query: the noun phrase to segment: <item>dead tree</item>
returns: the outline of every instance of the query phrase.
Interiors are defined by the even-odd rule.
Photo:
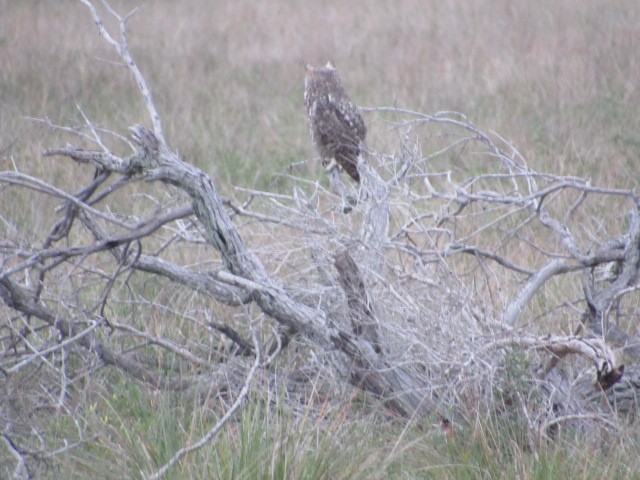
[[[614,350],[636,363],[640,354],[628,320],[637,312],[623,301],[636,295],[640,256],[640,200],[634,191],[595,187],[583,179],[536,172],[508,142],[498,136],[485,134],[459,113],[429,115],[393,108],[368,111],[391,117],[400,131],[398,151],[384,154],[370,151],[361,165],[363,192],[348,192],[350,186],[340,185],[338,197],[315,182],[283,174],[284,192],[236,189],[238,198],[222,198],[210,176],[176,154],[166,140],[150,89],[126,46],[126,18],[119,17],[121,38],[114,40],[89,0],[80,0],[89,8],[100,32],[134,76],[152,126],[130,127],[130,137],[100,132],[88,119],[82,132],[48,124],[79,138],[83,145],[48,149],[43,155],[73,161],[79,168],[96,170],[91,182],[73,194],[19,172],[1,172],[0,182],[9,189],[23,188],[61,203],[43,241],[26,242],[17,234],[3,242],[0,293],[3,302],[0,365],[4,379],[4,399],[20,396],[21,379],[44,366],[52,395],[34,400],[63,412],[74,379],[99,366],[112,366],[155,388],[193,392],[205,385],[209,394],[242,398],[256,369],[273,364],[292,342],[301,342],[317,361],[283,375],[293,382],[305,371],[308,378],[328,366],[336,384],[347,383],[365,392],[399,418],[419,422],[431,416],[463,424],[475,415],[494,412],[496,390],[506,399],[527,396],[503,380],[511,354],[520,352],[528,359],[521,372],[529,388],[563,406],[557,410],[548,403],[523,404],[531,429],[545,433],[550,426],[598,415],[615,416],[616,395],[624,395],[626,411],[632,410],[638,384],[634,367],[625,369]],[[237,319],[227,322],[206,305],[191,319],[194,335],[207,332],[227,341],[224,347],[149,328],[143,316],[153,309],[184,317],[187,313],[172,310],[171,298],[137,298],[135,281],[143,275],[195,293]],[[42,459],[56,448],[30,441],[21,407],[4,402],[3,436],[17,460],[16,472],[34,458]],[[190,375],[161,373],[130,345],[137,344],[172,354],[199,372]],[[115,213],[107,205],[132,201],[124,191],[150,188],[155,206],[140,219],[132,211]],[[592,197],[626,211],[626,218],[593,228]],[[123,300],[123,291],[138,299],[143,319],[121,317],[114,306]],[[200,250],[209,263],[200,268],[181,265],[179,259],[186,249]],[[66,360],[72,355],[83,362],[82,372],[73,371]],[[344,214],[344,197],[352,194],[360,199]],[[482,173],[467,174],[464,163],[474,161]],[[130,151],[124,154],[111,145],[113,138]],[[438,162],[458,165],[438,172]],[[200,446],[222,427],[216,425]],[[261,345],[257,331],[269,340]],[[172,460],[191,450],[184,448]]]

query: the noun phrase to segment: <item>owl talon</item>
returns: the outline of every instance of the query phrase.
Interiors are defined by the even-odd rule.
[[[325,172],[329,173],[335,168],[339,168],[339,165],[335,159],[336,158],[333,158],[329,161],[325,160],[324,159],[322,163],[325,168]]]

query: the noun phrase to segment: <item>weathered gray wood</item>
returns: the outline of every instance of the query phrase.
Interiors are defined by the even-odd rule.
[[[192,199],[195,213],[205,230],[208,243],[218,251],[228,272],[217,279],[225,278],[232,285],[243,286],[260,309],[278,322],[303,334],[325,349],[337,349],[343,353],[343,364],[337,367],[343,372],[348,372],[348,379],[354,384],[381,399],[398,414],[405,417],[414,417],[419,408],[421,415],[432,411],[432,405],[423,398],[424,385],[407,371],[385,365],[377,352],[381,349],[374,335],[359,336],[338,327],[338,319],[329,318],[324,311],[312,308],[296,300],[287,293],[284,287],[268,275],[261,261],[248,249],[228,214],[217,190],[210,177],[194,166],[183,161],[175,154],[150,130],[142,126],[132,127],[132,139],[138,148],[137,152],[126,158],[119,158],[109,153],[82,150],[71,146],[46,152],[45,155],[63,155],[80,162],[90,162],[108,171],[123,174],[138,174],[176,186],[186,192]]]
[[[334,256],[334,264],[338,272],[338,280],[346,296],[352,325],[352,330],[355,335],[364,339],[372,345],[376,353],[380,354],[382,353],[376,319],[371,308],[371,300],[363,279],[354,260],[349,254],[347,250],[342,250]]]

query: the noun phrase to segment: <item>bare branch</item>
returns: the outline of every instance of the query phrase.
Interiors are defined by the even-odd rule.
[[[545,267],[541,269],[530,279],[525,288],[521,290],[520,294],[509,304],[503,316],[503,322],[509,326],[514,326],[521,312],[534,295],[538,292],[542,285],[550,278],[566,270],[567,264],[565,260],[556,259],[548,263]]]
[[[640,343],[634,330],[640,273],[640,201],[635,191],[595,186],[585,179],[534,171],[515,147],[497,133],[484,131],[459,112],[439,112],[432,115],[394,108],[364,109],[374,115],[392,117],[388,152],[362,146],[358,165],[361,181],[357,188],[335,169],[329,173],[330,191],[316,179],[298,178],[289,171],[278,175],[268,191],[236,187],[240,199],[221,196],[210,175],[183,159],[167,144],[151,93],[129,50],[126,27],[133,12],[122,17],[104,2],[102,11],[118,21],[117,31],[109,32],[93,1],[83,0],[101,34],[132,74],[154,128],[130,126],[129,137],[97,127],[79,106],[79,128],[59,127],[44,119],[43,124],[83,143],[46,150],[44,156],[59,156],[96,175],[84,187],[73,186],[73,193],[17,171],[0,173],[1,188],[60,202],[53,215],[32,226],[30,216],[3,212],[0,220],[6,233],[0,245],[0,293],[5,321],[0,324],[0,365],[9,385],[31,375],[38,395],[32,395],[36,408],[53,408],[74,418],[69,403],[79,379],[106,365],[148,385],[197,396],[215,394],[236,401],[196,444],[182,446],[151,478],[159,478],[191,452],[212,441],[243,403],[259,365],[267,381],[260,387],[297,395],[296,379],[327,377],[333,403],[347,383],[362,390],[395,416],[421,424],[434,413],[448,427],[510,408],[519,411],[526,428],[547,430],[561,423],[586,422],[606,402],[621,399],[630,407],[639,389],[636,364],[618,365],[611,346],[623,347],[625,355],[640,360]],[[19,470],[37,458],[15,441],[8,454]],[[40,459],[68,448],[59,444],[37,451]],[[34,427],[33,439],[43,446],[50,440]],[[599,428],[615,426],[612,407]],[[114,138],[127,154],[116,153],[108,147]],[[74,417],[79,442],[86,429]],[[554,368],[560,361],[571,362],[571,369]],[[620,213],[610,219],[603,204]],[[274,361],[281,352],[288,356],[285,362]],[[510,396],[499,405],[496,395]]]
[[[142,74],[133,59],[129,50],[126,37],[126,24],[130,17],[136,12],[135,8],[130,14],[125,17],[120,17],[106,2],[102,2],[107,8],[112,16],[118,20],[120,28],[120,42],[114,39],[105,27],[103,22],[94,5],[88,0],[78,0],[89,9],[94,21],[98,27],[100,35],[114,48],[132,74],[142,95],[153,125],[156,136],[164,142],[164,138],[160,116],[157,111],[153,102],[151,93]]]
[[[502,348],[515,345],[526,348],[530,348],[551,353],[557,357],[562,358],[570,354],[581,355],[591,361],[597,369],[599,377],[605,375],[618,367],[614,353],[601,339],[570,336],[559,336],[549,335],[541,337],[518,333],[517,336],[489,342],[485,345],[487,349]]]

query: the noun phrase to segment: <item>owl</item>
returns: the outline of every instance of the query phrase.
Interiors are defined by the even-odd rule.
[[[306,70],[304,98],[309,117],[312,140],[322,159],[322,163],[329,171],[337,164],[357,182],[361,181],[357,166],[357,161],[360,151],[360,146],[366,136],[366,128],[363,120],[356,106],[352,103],[341,82],[335,67],[329,62],[323,67],[313,67],[303,61]]]

